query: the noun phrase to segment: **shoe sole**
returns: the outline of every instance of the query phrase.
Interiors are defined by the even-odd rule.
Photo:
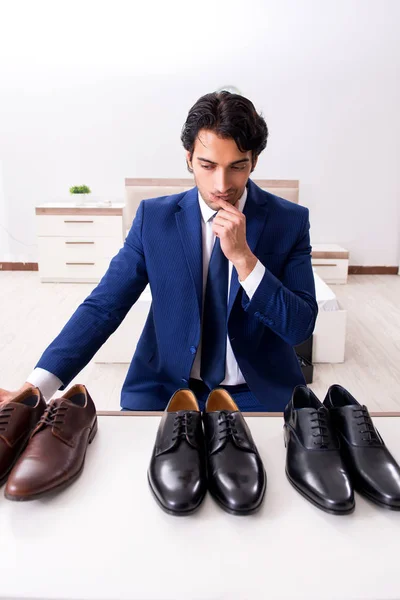
[[[251,515],[257,513],[260,509],[263,503],[264,498],[266,491],[266,473],[264,469],[264,484],[262,492],[259,501],[257,505],[251,509],[243,510],[236,510],[231,508],[226,505],[215,495],[210,491],[211,495],[217,504],[226,512],[233,515],[238,516],[246,516]]]
[[[362,496],[364,497],[376,505],[380,506],[380,507],[395,511],[400,511],[400,507],[396,507],[384,502],[379,500],[375,498],[366,491],[365,491],[361,488],[355,487],[354,489]]]
[[[193,508],[187,511],[175,511],[166,507],[166,506],[162,504],[154,490],[150,481],[149,475],[147,472],[147,478],[149,486],[153,496],[160,507],[164,512],[170,515],[175,516],[188,516],[194,514],[200,507],[204,499],[205,495],[201,498],[199,503]]]
[[[43,491],[34,494],[28,495],[13,495],[5,493],[5,498],[9,500],[19,502],[33,500],[38,499],[46,495],[62,491],[76,480],[81,474],[83,470],[85,461],[87,448],[89,444],[91,444],[98,430],[97,416],[95,421],[90,432],[88,443],[83,458],[82,464],[78,472],[68,479],[57,485],[53,487]]]
[[[321,504],[316,501],[310,496],[308,495],[300,488],[297,485],[291,478],[288,473],[285,468],[285,473],[288,480],[293,487],[307,500],[312,504],[325,512],[338,516],[347,515],[353,513],[355,509],[355,502],[350,509],[344,510],[339,509],[339,510],[332,509],[328,508],[324,505]]]

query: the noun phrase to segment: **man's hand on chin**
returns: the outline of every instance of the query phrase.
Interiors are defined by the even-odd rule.
[[[213,221],[212,228],[216,236],[220,238],[221,249],[227,258],[235,267],[238,273],[239,281],[243,281],[252,271],[257,263],[258,259],[251,251],[246,239],[246,216],[234,206],[224,200],[219,199],[215,202],[221,207]]]

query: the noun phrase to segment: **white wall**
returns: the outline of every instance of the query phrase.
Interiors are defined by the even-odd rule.
[[[399,216],[400,101],[398,28],[400,4],[397,0],[336,0],[330,3],[313,0],[218,0],[154,2],[39,2],[3,2],[0,40],[0,161],[3,165],[3,198],[0,191],[0,221],[19,242],[6,235],[0,226],[0,260],[36,261],[34,205],[54,199],[68,198],[70,185],[89,184],[95,197],[124,198],[124,177],[184,177],[188,175],[179,136],[189,108],[201,95],[225,85],[235,85],[263,112],[270,130],[270,141],[259,162],[253,178],[300,178],[301,203],[310,207],[312,242],[341,243],[351,251],[351,265],[398,265],[400,245]]]
[[[5,261],[11,260],[11,256],[9,253],[9,237],[6,233],[5,227],[8,221],[7,214],[7,209],[4,192],[3,185],[3,167],[1,159],[0,162],[0,257],[3,256]]]

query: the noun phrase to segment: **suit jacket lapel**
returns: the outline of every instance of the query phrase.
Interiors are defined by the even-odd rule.
[[[198,188],[194,187],[186,193],[178,203],[180,209],[175,214],[176,221],[181,239],[183,251],[185,255],[193,283],[196,292],[198,309],[198,317],[201,321],[202,301],[203,275],[202,246],[202,230],[201,221],[202,217],[198,200]]]

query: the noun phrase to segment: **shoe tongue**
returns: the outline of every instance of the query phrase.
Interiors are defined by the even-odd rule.
[[[53,407],[57,407],[57,408],[63,405],[72,406],[76,406],[76,404],[69,399],[68,398],[58,397],[60,398],[53,399],[50,404]]]
[[[174,413],[175,414],[179,416],[184,416],[186,414],[197,414],[197,411],[189,410],[179,410]]]
[[[365,406],[350,404],[340,407],[337,407],[337,411],[338,410],[345,413],[351,414],[355,412],[361,412],[361,409],[365,409],[367,410]]]
[[[56,398],[50,401],[47,405],[46,411],[44,413],[34,429],[32,435],[36,434],[36,433],[46,429],[49,427],[52,428],[53,426],[53,418],[58,408],[65,404],[72,405],[72,403],[65,399],[61,397],[60,398]]]
[[[235,413],[239,412],[238,410],[234,410],[224,409],[220,410],[216,409],[218,410],[206,411],[205,411],[207,414],[219,416],[228,416]]]
[[[303,407],[295,409],[298,413],[306,414],[319,413],[326,415],[327,413],[327,409],[323,406],[322,406],[318,408],[310,407]]]
[[[218,414],[227,417],[230,415],[232,415],[238,412],[238,411],[231,410],[227,409],[224,409],[220,411],[219,410]]]

